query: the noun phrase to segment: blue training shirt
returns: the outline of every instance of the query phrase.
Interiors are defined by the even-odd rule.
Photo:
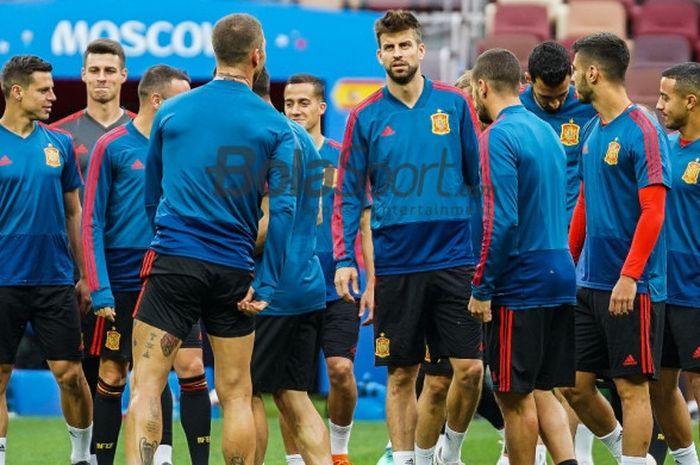
[[[532,86],[528,85],[520,95],[520,99],[525,108],[534,113],[540,118],[551,125],[555,132],[559,135],[559,139],[565,150],[567,158],[566,172],[567,186],[567,214],[570,221],[579,194],[580,184],[578,161],[580,152],[581,130],[596,114],[596,110],[589,104],[582,103],[577,99],[574,86],[570,85],[566,99],[556,112],[546,112],[536,101]]]
[[[316,246],[318,216],[324,163],[314,146],[313,141],[304,128],[289,120],[289,125],[293,129],[297,143],[297,150],[295,156],[295,177],[294,182],[297,208],[286,254],[286,258],[279,284],[270,304],[261,312],[262,316],[276,316],[300,314],[323,309],[326,301],[326,286],[320,262],[315,252]],[[257,278],[252,286],[257,289],[258,282]]]
[[[226,80],[214,80],[198,88],[167,100],[159,110],[153,124],[146,166],[145,204],[152,218],[155,205],[155,237],[151,246],[157,253],[192,258],[243,270],[254,270],[253,252],[261,213],[260,204],[267,183],[270,193],[270,221],[262,267],[258,271],[261,285],[256,289],[256,299],[269,302],[280,277],[294,216],[295,200],[290,184],[295,146],[294,137],[286,118],[252,92],[244,83]]]
[[[145,253],[154,235],[143,204],[146,156],[148,149],[148,139],[137,130],[132,121],[109,132],[98,140],[90,157],[83,206],[83,220],[82,224],[84,251],[84,258],[88,284],[95,309],[114,305],[113,291],[121,292],[138,291],[141,285],[139,270]]]
[[[82,184],[71,137],[63,131],[52,129],[35,122],[33,131],[24,139],[0,125],[0,286],[73,285],[73,261],[70,252],[66,226],[64,194],[79,188]]]
[[[491,300],[493,304],[506,306],[512,309],[553,306],[575,303],[576,284],[574,263],[568,248],[568,221],[566,209],[566,155],[552,127],[528,111],[520,104],[503,109],[496,120],[482,135],[480,142],[484,220],[481,260],[475,274],[472,295],[479,300]]]
[[[627,257],[641,212],[638,193],[640,189],[653,185],[671,186],[668,140],[660,125],[641,108],[631,104],[624,112],[607,124],[602,124],[599,116],[594,117],[584,130],[582,153],[580,159],[580,175],[583,180],[586,211],[586,237],[577,269],[577,282],[580,287],[611,291],[619,279],[621,270]],[[637,285],[638,293],[648,293],[653,302],[666,300],[666,240],[664,227]]]
[[[322,194],[322,223],[317,226],[317,239],[316,252],[322,268],[326,284],[326,301],[330,302],[340,299],[335,289],[334,281],[336,265],[333,255],[333,243],[331,225],[333,209],[334,189],[337,176],[337,167],[341,150],[341,144],[331,139],[326,138],[318,152],[324,163]]]
[[[422,93],[414,107],[410,108],[390,94],[386,86],[374,93],[352,111],[347,124],[339,168],[333,218],[334,252],[338,267],[356,266],[354,243],[367,189],[373,201],[371,224],[375,257],[376,275],[404,274],[473,264],[477,262],[472,241],[472,211],[478,199],[479,173],[476,115],[465,94],[458,88],[426,79]]]
[[[685,307],[700,308],[700,237],[695,219],[700,208],[700,139],[690,142],[681,141],[679,132],[669,135],[670,155],[672,174],[672,189],[667,193],[666,216],[666,225],[668,237],[668,303]]]

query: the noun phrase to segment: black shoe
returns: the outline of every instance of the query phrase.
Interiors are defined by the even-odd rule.
[[[90,462],[88,461],[82,461],[78,462],[74,464],[71,465],[90,465]]]

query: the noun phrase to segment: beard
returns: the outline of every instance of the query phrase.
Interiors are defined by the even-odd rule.
[[[581,83],[575,83],[576,94],[579,102],[583,103],[587,103],[587,104],[592,102],[592,91],[590,87],[585,81],[581,81]]]
[[[392,69],[390,65],[389,67],[385,67],[387,74],[391,80],[397,84],[401,85],[405,85],[412,81],[418,70],[418,66],[407,66],[405,73],[401,74],[396,74]]]
[[[487,126],[493,123],[493,119],[490,116],[486,108],[478,98],[474,98],[474,103],[478,118],[480,122]]]
[[[686,125],[688,121],[687,115],[683,118],[677,118],[679,117],[674,118],[670,115],[665,115],[663,122],[665,127],[673,131],[678,130]]]

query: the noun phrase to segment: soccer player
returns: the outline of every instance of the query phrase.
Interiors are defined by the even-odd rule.
[[[359,293],[354,245],[366,191],[372,190],[372,233],[376,279],[374,294],[375,360],[378,365],[388,366],[387,421],[393,448],[393,461],[398,465],[429,464],[434,454],[439,463],[458,463],[463,438],[478,402],[483,370],[481,359],[481,324],[465,312],[475,260],[470,229],[470,212],[478,197],[478,143],[472,110],[463,93],[457,88],[424,78],[419,71],[425,52],[420,23],[411,13],[401,10],[390,10],[374,24],[379,48],[376,56],[387,72],[387,85],[369,97],[352,111],[347,126],[339,168],[333,218],[334,254],[338,263],[335,280],[337,292],[346,300],[353,302]],[[426,338],[431,353],[438,357],[449,357],[455,373],[447,398],[446,446],[435,453],[435,442],[414,434],[420,430],[421,415],[416,410],[415,384],[418,367],[424,357]]]
[[[100,138],[91,157],[87,180],[82,223],[85,261],[93,308],[98,317],[96,327],[101,340],[91,351],[101,356],[98,384],[94,402],[95,423],[93,441],[98,464],[113,464],[121,421],[121,400],[131,355],[132,315],[141,285],[139,271],[144,255],[154,235],[143,205],[145,161],[152,122],[159,107],[167,99],[190,89],[189,77],[183,72],[164,65],[158,65],[147,69],[139,84],[140,110],[135,119]],[[208,463],[208,441],[210,425],[208,390],[202,361],[200,331],[195,324],[178,353],[175,363],[182,389],[181,417],[188,440],[192,462],[199,465]],[[172,439],[163,439],[170,446],[161,446],[155,457],[155,464],[172,462],[170,451]],[[163,406],[164,425],[172,424],[172,401],[168,402],[170,391],[168,387]]]
[[[82,259],[80,232],[81,207],[79,197],[81,178],[70,136],[61,131],[50,129],[38,122],[49,118],[55,96],[50,64],[35,56],[15,56],[6,62],[2,70],[0,85],[5,99],[5,110],[0,120],[0,250],[0,395],[0,464],[4,464],[8,419],[6,391],[20,341],[28,322],[32,324],[40,349],[59,385],[62,409],[71,440],[71,464],[89,465],[90,455],[89,448],[92,429],[92,405],[89,389],[81,368],[82,344],[80,333],[80,310],[88,311],[90,300]],[[72,256],[77,260],[80,278],[74,287]]]
[[[669,136],[672,187],[667,196],[666,224],[668,251],[668,294],[660,376],[658,382],[650,384],[653,409],[675,462],[681,465],[698,465],[698,458],[693,439],[691,421],[685,401],[678,387],[680,371],[700,372],[700,336],[697,331],[700,313],[700,239],[695,232],[696,226],[692,220],[692,215],[700,205],[700,141],[700,63],[683,63],[663,70],[660,84],[660,96],[656,108],[662,113],[664,125],[669,129],[677,131]]]
[[[582,187],[570,228],[570,247],[575,260],[579,258],[577,272],[576,348],[577,356],[576,387],[561,390],[582,421],[606,446],[621,465],[644,464],[652,431],[652,416],[649,395],[649,380],[658,377],[666,295],[666,258],[665,237],[657,241],[662,231],[666,190],[670,185],[668,142],[662,128],[644,111],[629,100],[623,83],[630,57],[625,41],[609,33],[598,33],[582,38],[575,43],[573,69],[577,97],[584,103],[591,103],[598,113],[584,129],[581,139],[580,171]],[[613,379],[622,403],[624,430],[616,420],[611,407],[595,387],[598,374],[604,374]]]
[[[529,84],[520,95],[521,102],[526,108],[551,125],[558,135],[567,155],[567,212],[570,219],[578,196],[580,181],[578,174],[578,158],[580,151],[580,137],[581,129],[597,113],[590,104],[585,104],[578,101],[571,79],[571,62],[568,51],[558,42],[549,41],[541,43],[533,49],[528,60],[528,71],[524,74]]]
[[[316,253],[322,267],[326,285],[326,307],[323,313],[323,326],[321,332],[321,342],[325,358],[330,385],[328,397],[328,409],[331,450],[334,465],[351,465],[348,458],[348,445],[352,428],[352,420],[357,398],[357,388],[353,370],[353,365],[359,333],[360,320],[356,303],[347,302],[338,296],[334,286],[335,266],[331,228],[331,218],[333,206],[333,192],[341,146],[338,142],[324,137],[321,131],[321,118],[326,108],[324,84],[318,77],[306,74],[299,74],[289,77],[284,90],[284,104],[285,114],[308,131],[324,163],[324,180],[322,204],[322,223],[318,226]]]
[[[50,127],[67,131],[72,135],[83,179],[87,178],[89,157],[97,140],[109,131],[130,121],[136,115],[120,107],[120,96],[122,84],[127,80],[127,70],[125,66],[125,54],[122,46],[115,40],[100,38],[89,43],[83,54],[83,62],[81,70],[81,79],[85,82],[87,94],[87,104],[85,108],[51,124]],[[85,346],[82,365],[93,399],[96,397],[100,358],[99,349],[102,343],[101,335],[96,329],[97,320],[94,312],[87,312],[81,317],[82,335]],[[81,186],[81,202],[83,197],[83,190]],[[92,455],[96,454],[93,446]]]
[[[576,464],[565,411],[552,392],[554,387],[574,385],[573,306],[575,299],[575,272],[567,241],[566,188],[566,156],[552,128],[523,107],[519,99],[520,68],[517,58],[506,49],[492,49],[479,56],[472,71],[472,93],[480,121],[491,124],[480,138],[483,204],[483,234],[481,258],[474,278],[469,310],[475,317],[488,324],[486,330],[487,358],[497,398],[505,419],[505,439],[510,464],[529,465],[534,463],[538,434],[540,430],[555,464]]]
[[[256,316],[256,333],[251,367],[254,397],[253,406],[257,431],[256,465],[263,463],[267,446],[267,422],[261,393],[271,393],[280,413],[281,421],[307,465],[332,465],[327,429],[307,394],[314,381],[315,364],[320,347],[320,336],[325,308],[325,284],[319,260],[315,253],[316,234],[323,177],[323,166],[313,140],[301,125],[288,121],[294,132],[297,150],[293,183],[295,187],[297,206],[289,246],[286,250],[286,259],[279,285],[268,307]],[[269,75],[264,70],[255,82],[254,91],[271,105],[269,91]],[[267,210],[268,201],[263,201],[263,214],[258,231],[258,250],[265,248],[269,214]],[[259,255],[255,265],[260,266]]]
[[[223,412],[222,448],[225,463],[253,464],[255,445],[255,430],[251,404],[250,363],[254,337],[254,314],[264,309],[271,300],[281,273],[296,203],[289,181],[296,143],[288,121],[249,89],[265,65],[265,41],[260,23],[248,14],[232,14],[219,20],[213,29],[212,40],[217,69],[216,78],[208,84],[166,101],[159,110],[153,123],[146,165],[145,202],[150,217],[155,217],[155,235],[141,269],[144,284],[137,304],[133,333],[133,382],[126,422],[126,464],[150,463],[161,436],[160,397],[177,349],[200,316],[209,336],[215,359],[216,390]],[[257,288],[250,288],[254,266],[252,255],[257,233],[261,199],[266,182],[269,190],[269,228]]]

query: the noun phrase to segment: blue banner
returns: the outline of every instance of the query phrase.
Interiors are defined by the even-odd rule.
[[[326,82],[329,105],[325,120],[325,133],[340,140],[348,110],[383,83],[384,72],[375,57],[377,47],[373,29],[377,13],[307,9],[292,5],[265,5],[233,0],[188,1],[184,0],[161,1],[107,0],[99,2],[75,1],[42,1],[4,3],[0,0],[0,62],[14,55],[35,53],[53,64],[55,77],[61,79],[79,79],[83,51],[88,43],[97,38],[106,37],[119,41],[125,48],[129,78],[137,78],[151,65],[163,63],[186,70],[194,80],[211,78],[214,62],[210,37],[214,25],[220,17],[237,12],[251,13],[261,21],[267,41],[267,66],[273,81],[284,81],[289,75],[302,72],[317,75]]]

